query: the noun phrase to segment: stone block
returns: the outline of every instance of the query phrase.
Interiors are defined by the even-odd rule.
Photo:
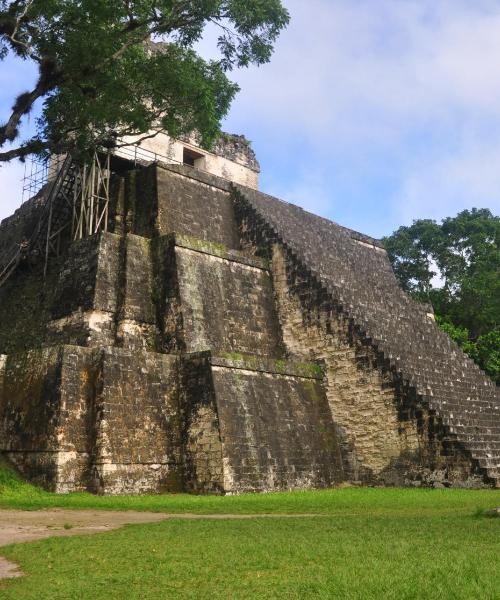
[[[159,233],[163,235],[174,232],[191,236],[211,242],[217,243],[233,249],[239,249],[239,237],[234,217],[233,204],[230,197],[229,191],[216,187],[196,178],[189,178],[182,174],[169,170],[158,168],[156,174],[157,206],[157,225]]]
[[[97,352],[86,348],[66,346],[39,349],[8,356],[5,362],[4,383],[0,406],[0,447],[25,476],[55,491],[65,491],[87,488],[89,473],[91,410],[96,381],[99,356]]]
[[[251,357],[235,359],[211,357],[210,353],[202,353],[184,359],[183,397],[185,454],[187,458],[186,482],[193,491],[221,491],[232,493],[286,489],[306,489],[312,487],[326,487],[342,480],[342,463],[335,430],[322,384],[322,376],[314,369],[308,370],[281,362],[280,370],[264,371],[262,362],[256,365]],[[295,374],[302,369],[303,376]]]
[[[175,246],[175,260],[180,309],[182,313],[182,340],[185,351],[194,352],[211,349],[214,354],[223,352],[252,353],[257,355],[279,357],[282,353],[280,330],[276,315],[271,277],[268,269],[247,264],[248,260],[240,260],[234,254],[227,258],[215,255],[200,247],[187,248],[185,241],[183,246]]]
[[[179,490],[181,485],[180,433],[177,400],[176,357],[116,348],[95,349],[72,346],[60,346],[30,351],[6,357],[0,406],[0,450],[31,480],[57,492],[88,489],[102,493],[134,493],[141,491]]]
[[[140,492],[175,491],[181,489],[182,479],[177,377],[177,357],[131,349],[107,348],[103,354],[101,366],[100,387],[95,400],[95,485],[98,492],[105,493],[136,493]]]
[[[51,318],[47,325],[47,340],[51,343],[83,345],[109,345],[114,342],[115,330],[115,316],[118,306],[118,298],[121,267],[121,242],[120,237],[109,233],[102,233],[73,243],[60,270],[51,309]]]
[[[47,325],[47,340],[51,343],[75,344],[85,346],[107,346],[115,344],[140,348],[153,348],[156,340],[156,311],[153,299],[153,275],[150,251],[150,240],[131,234],[124,237],[109,233],[103,233],[73,243],[60,272],[51,309],[51,318]]]

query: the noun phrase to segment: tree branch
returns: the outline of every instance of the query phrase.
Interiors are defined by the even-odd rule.
[[[48,143],[42,141],[38,139],[32,139],[17,148],[12,149],[5,152],[0,152],[0,162],[8,162],[12,160],[17,158],[22,160],[28,155],[42,152],[44,150],[48,149]]]
[[[16,36],[23,23],[27,30],[33,30],[33,26],[31,26],[27,18],[27,14],[34,0],[28,0],[18,16],[14,18],[14,20],[10,22],[10,26],[4,24],[2,31],[3,34],[10,43],[14,51],[19,50],[24,51],[24,53],[37,63],[42,61],[41,57],[34,53],[30,44],[26,42],[16,38]]]
[[[44,77],[41,76],[36,86],[32,91],[19,95],[12,109],[12,113],[6,124],[0,128],[0,146],[2,146],[8,141],[12,141],[18,136],[18,127],[22,117],[30,111],[37,99],[45,95],[51,89],[55,87],[54,83],[48,84]]]

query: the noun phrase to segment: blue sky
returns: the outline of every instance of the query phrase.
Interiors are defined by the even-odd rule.
[[[416,218],[442,218],[472,207],[486,207],[500,214],[500,0],[284,0],[293,17],[289,29],[280,38],[271,64],[233,73],[242,89],[223,128],[233,133],[244,133],[252,142],[262,167],[261,189],[352,228],[380,238]],[[33,74],[11,63],[0,65],[0,112],[6,115],[15,90],[23,91]],[[15,165],[0,168],[0,181],[3,189],[0,218],[10,214],[21,200],[19,179],[22,167]],[[209,35],[199,48],[208,56],[213,50]]]

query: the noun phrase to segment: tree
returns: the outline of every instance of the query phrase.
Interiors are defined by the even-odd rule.
[[[420,301],[430,302],[434,307],[440,326],[475,360],[498,381],[500,381],[500,219],[486,209],[473,209],[460,212],[457,216],[444,219],[441,224],[431,220],[418,220],[408,227],[401,227],[390,236],[383,240],[396,275],[404,289]]]
[[[230,69],[269,62],[276,39],[289,20],[288,13],[279,0],[0,0],[0,61],[11,54],[38,65],[38,77],[34,88],[16,97],[9,118],[0,128],[0,148],[16,142],[16,147],[0,152],[0,161],[23,158],[30,154],[81,152],[100,146],[112,146],[125,135],[147,135],[153,126],[175,137],[197,130],[203,144],[209,146],[220,132],[220,123],[239,88],[226,77]],[[194,45],[200,40],[208,24],[219,28],[218,47],[221,55],[219,60],[206,61],[195,52]],[[19,143],[20,126],[37,101],[43,104],[35,135]],[[163,41],[160,47],[148,43],[151,39]]]
[[[396,275],[404,290],[423,300],[428,300],[430,292],[433,288],[432,281],[437,274],[436,266],[434,264],[436,248],[440,245],[442,234],[440,227],[434,220],[421,220],[415,221],[411,227],[401,227],[389,237],[385,237],[383,241],[392,263]]]

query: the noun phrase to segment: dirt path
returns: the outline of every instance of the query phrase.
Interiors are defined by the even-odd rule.
[[[119,528],[126,524],[147,523],[160,521],[173,518],[190,520],[209,519],[219,520],[226,519],[279,518],[295,518],[321,516],[310,514],[249,514],[215,514],[203,515],[187,513],[180,514],[131,511],[75,510],[53,509],[38,511],[0,510],[0,546],[16,543],[32,541],[53,536],[69,536],[104,532]],[[0,578],[15,577],[22,575],[17,566],[4,558],[0,557]]]

